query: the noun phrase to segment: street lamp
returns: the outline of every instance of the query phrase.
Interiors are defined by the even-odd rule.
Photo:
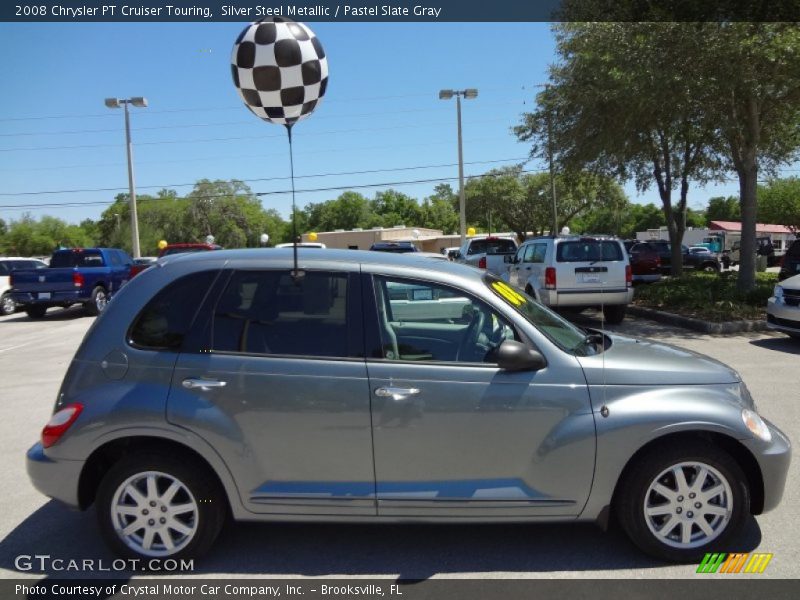
[[[474,88],[470,88],[461,91],[455,90],[440,90],[439,95],[439,100],[449,100],[455,95],[457,99],[457,119],[458,141],[459,177],[459,203],[460,233],[460,245],[464,245],[466,238],[465,194],[464,187],[463,162],[462,136],[461,115],[461,97],[468,99],[475,99],[478,95],[478,90]]]
[[[132,249],[134,258],[141,257],[139,241],[138,220],[134,178],[132,159],[132,147],[130,131],[130,123],[128,107],[129,103],[137,107],[147,107],[148,103],[145,97],[133,97],[128,99],[110,98],[105,98],[105,105],[109,108],[118,108],[123,104],[125,111],[125,123],[127,158],[131,214],[131,219]]]

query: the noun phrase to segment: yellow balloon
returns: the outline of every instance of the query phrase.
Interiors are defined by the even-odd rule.
[[[158,243],[158,249],[161,250],[165,248],[168,244],[169,243],[165,240],[160,240]]]
[[[467,230],[467,235],[470,236],[474,236],[476,233],[476,229],[473,227],[469,227]]]
[[[316,242],[318,238],[318,236],[316,232],[310,232],[308,235],[308,237],[309,241],[314,242]]]

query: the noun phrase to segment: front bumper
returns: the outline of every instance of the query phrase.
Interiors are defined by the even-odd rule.
[[[72,507],[79,508],[78,488],[79,480],[85,461],[80,461],[59,459],[55,460],[46,456],[42,444],[38,442],[28,450],[26,457],[26,470],[33,485],[38,491],[47,496],[60,501]]]
[[[800,306],[793,306],[786,304],[783,300],[778,301],[774,296],[768,299],[767,314],[767,325],[769,329],[780,331],[787,333],[800,335]]]
[[[769,443],[756,439],[744,440],[742,442],[754,456],[760,467],[764,488],[764,501],[763,512],[767,512],[777,507],[781,500],[784,490],[791,460],[791,444],[787,436],[768,420],[764,419],[772,435],[772,439]]]

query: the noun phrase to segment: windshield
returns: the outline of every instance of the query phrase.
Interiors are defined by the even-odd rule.
[[[531,323],[549,339],[563,350],[580,355],[595,354],[598,349],[591,342],[587,333],[544,306],[537,302],[520,290],[488,273],[484,278],[484,282],[489,288],[494,293]]]

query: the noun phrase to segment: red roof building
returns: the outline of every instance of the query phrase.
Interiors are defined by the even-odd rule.
[[[791,235],[794,233],[788,226],[773,224],[756,224],[756,233],[779,234],[787,234]],[[711,221],[709,225],[709,230],[725,231],[732,232],[741,232],[741,222],[719,221]]]

